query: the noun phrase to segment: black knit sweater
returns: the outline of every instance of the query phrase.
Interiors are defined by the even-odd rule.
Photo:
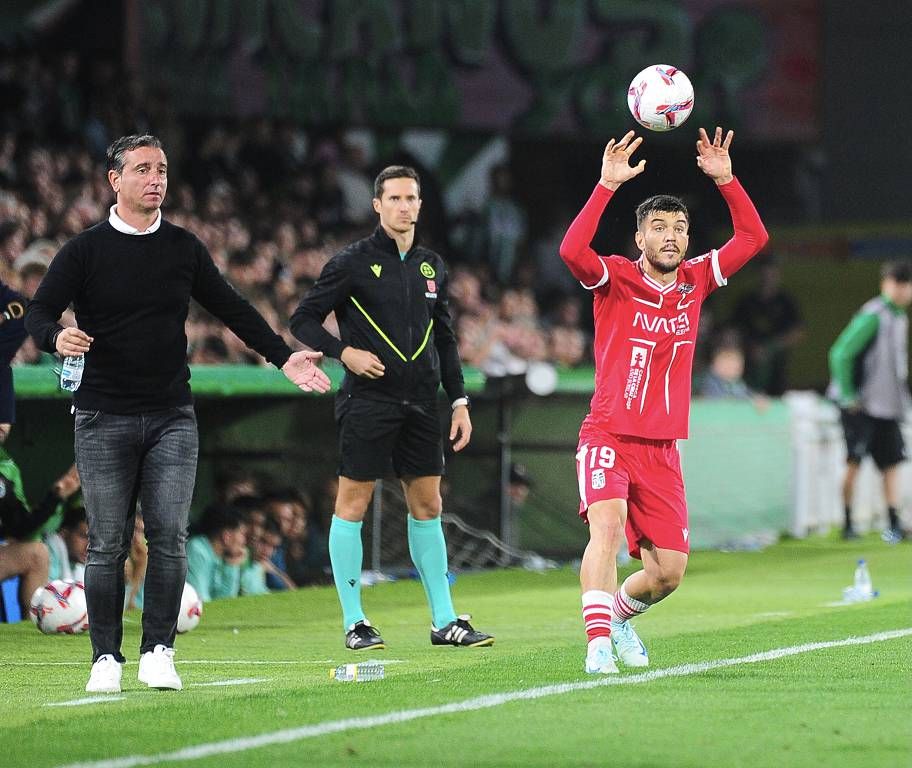
[[[156,232],[142,236],[119,233],[107,220],[79,234],[64,245],[53,261],[26,313],[26,327],[40,348],[51,352],[61,313],[73,302],[79,328],[95,339],[88,353],[81,387],[73,396],[77,408],[127,414],[156,410],[192,403],[185,326],[191,297],[222,321],[250,347],[280,368],[292,352],[256,310],[223,279],[204,245],[190,232],[164,221]]]

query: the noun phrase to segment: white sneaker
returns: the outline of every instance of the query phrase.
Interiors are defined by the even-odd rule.
[[[175,650],[160,644],[155,646],[154,650],[142,654],[139,664],[138,677],[139,681],[145,683],[151,688],[181,690],[182,682],[175,668],[173,659]]]
[[[616,622],[611,620],[611,635],[618,657],[627,667],[647,667],[649,663],[647,650],[633,628],[629,621]]]
[[[95,693],[121,693],[122,665],[109,653],[101,656],[93,663],[89,680],[85,688],[86,692]]]
[[[585,665],[585,671],[590,674],[615,674],[619,672],[612,652],[610,638],[597,638],[589,643]]]

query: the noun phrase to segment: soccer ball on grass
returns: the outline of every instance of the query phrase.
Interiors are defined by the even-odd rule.
[[[177,623],[177,632],[182,634],[191,631],[199,624],[203,608],[203,604],[193,586],[186,582],[183,591]]]
[[[29,616],[43,634],[78,634],[88,629],[87,607],[84,587],[82,583],[70,579],[64,580],[56,579],[35,590],[31,598],[29,608]]]

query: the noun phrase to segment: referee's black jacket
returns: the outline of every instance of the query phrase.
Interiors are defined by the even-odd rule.
[[[379,225],[372,235],[347,246],[326,264],[315,284],[298,306],[290,320],[290,327],[296,338],[316,350],[338,359],[347,346],[371,351],[384,363],[386,373],[378,379],[356,376],[347,371],[340,392],[369,399],[397,402],[435,401],[441,382],[451,402],[464,396],[464,382],[447,297],[447,276],[444,262],[438,254],[414,243],[404,259],[400,258],[396,243]],[[324,319],[334,310],[342,340],[329,333],[323,326]]]

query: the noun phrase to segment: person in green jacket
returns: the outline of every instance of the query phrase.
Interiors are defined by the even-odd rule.
[[[20,577],[19,599],[23,613],[27,610],[30,598],[34,591],[48,581],[49,556],[47,548],[40,539],[40,533],[58,509],[60,503],[74,494],[79,488],[79,477],[73,468],[57,479],[40,503],[34,507],[30,506],[25,496],[20,469],[4,447],[0,444],[0,581],[16,576]]]
[[[912,264],[906,260],[884,263],[881,272],[880,294],[863,305],[841,333],[828,353],[831,381],[826,394],[839,405],[847,450],[847,466],[842,487],[845,514],[843,536],[847,540],[857,536],[852,523],[851,507],[855,483],[862,458],[870,454],[882,474],[889,521],[882,538],[889,543],[895,543],[906,537],[899,515],[900,488],[898,466],[906,457],[900,425],[912,404],[908,384],[908,352],[909,334],[907,309],[912,303]]]

